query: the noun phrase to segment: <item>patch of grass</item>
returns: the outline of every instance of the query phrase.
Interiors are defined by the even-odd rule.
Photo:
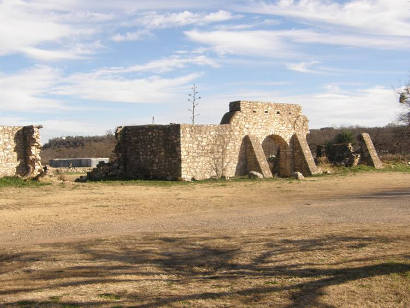
[[[188,185],[192,184],[191,182],[179,181],[174,181],[148,180],[106,180],[102,181],[91,181],[87,183],[97,183],[113,185],[128,186],[144,186],[163,187],[177,186],[184,185]]]
[[[118,300],[122,298],[118,295],[109,293],[102,293],[104,294],[99,294],[99,298],[100,297],[104,299],[114,300]]]
[[[384,168],[380,169],[376,169],[370,166],[364,165],[360,165],[353,167],[339,167],[333,166],[331,170],[333,172],[330,174],[324,174],[326,173],[314,175],[313,177],[319,177],[337,175],[341,176],[359,174],[357,173],[373,172],[377,172],[381,173],[386,172],[399,172],[410,173],[410,165],[405,163],[397,162],[395,163],[384,163]]]
[[[26,300],[21,300],[23,301],[18,301],[17,304],[18,306],[23,307],[31,307],[35,305],[36,303],[37,302]]]
[[[397,163],[393,163],[385,164],[386,168],[381,170],[390,171],[403,172],[410,173],[410,165],[405,163],[399,162]]]
[[[50,185],[50,183],[44,183],[32,180],[27,180],[17,177],[2,177],[4,178],[0,178],[0,188],[5,187],[37,187],[41,186]]]
[[[114,185],[122,185],[131,186],[135,185],[140,186],[166,187],[177,186],[198,185],[205,184],[216,184],[220,186],[227,186],[227,184],[235,182],[255,182],[253,183],[264,181],[275,181],[280,180],[276,178],[270,179],[250,179],[246,177],[236,177],[228,180],[224,179],[209,179],[197,181],[187,182],[189,181],[176,181],[154,180],[113,180],[90,182],[91,183],[100,183]]]
[[[62,296],[50,296],[49,299],[50,301],[55,302],[59,302],[61,300]]]
[[[237,177],[233,177],[228,180],[224,179],[208,179],[190,182],[186,181],[147,180],[113,180],[91,181],[88,183],[99,183],[112,185],[131,186],[140,186],[163,187],[195,185],[210,184],[216,184],[219,186],[228,186],[229,183],[235,183],[239,182],[246,183],[271,182],[281,182],[290,184],[295,183],[300,183],[302,182],[291,177],[287,178],[278,178],[278,177],[263,179],[250,179],[246,176],[239,176]],[[401,172],[410,173],[410,165],[400,162],[393,163],[384,163],[384,169],[376,169],[370,166],[364,165],[360,165],[353,167],[341,167],[331,166],[331,174],[324,173],[315,175],[311,177],[338,176],[352,175],[367,172]]]

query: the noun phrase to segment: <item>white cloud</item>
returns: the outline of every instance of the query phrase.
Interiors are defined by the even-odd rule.
[[[225,21],[238,18],[241,16],[234,16],[229,12],[223,10],[219,10],[219,11],[207,14],[208,15],[203,16],[202,20],[199,21],[199,23],[204,23],[208,24],[209,23],[213,23]]]
[[[86,136],[103,135],[108,129],[113,129],[115,125],[112,123],[97,121],[71,120],[61,119],[43,119],[40,124],[44,127],[40,132],[42,143],[46,142],[48,139],[56,137],[65,136]]]
[[[308,118],[310,127],[315,128],[334,126],[353,126],[357,125],[370,127],[383,126],[395,121],[401,110],[394,90],[389,88],[378,86],[347,91],[340,85],[331,84],[326,86],[324,91],[310,94],[292,95],[284,95],[278,88],[268,91],[248,89],[243,88],[239,91],[223,93],[216,95],[205,97],[199,106],[198,112],[201,114],[199,118],[199,123],[218,123],[224,113],[228,111],[228,102],[236,100],[249,100],[293,104],[301,104],[303,112]],[[178,113],[174,116],[178,117]]]
[[[144,78],[126,78],[119,76],[103,75],[83,73],[77,73],[66,78],[63,85],[57,87],[55,93],[59,95],[70,96],[89,100],[113,102],[140,103],[155,103],[164,102],[175,97],[194,80],[200,76],[197,74],[190,74],[174,78],[161,78],[156,76]]]
[[[259,55],[257,56],[272,57],[288,57],[296,54],[290,48],[288,44],[284,42],[276,32],[266,31],[204,31],[192,30],[184,32],[186,36],[193,41],[211,46],[213,50],[220,54]]]
[[[151,35],[150,32],[149,32],[145,30],[140,30],[132,32],[127,32],[124,34],[119,34],[119,33],[112,36],[112,40],[116,42],[130,41],[134,41],[141,40]]]
[[[64,108],[61,102],[55,99],[47,98],[47,96],[57,80],[61,77],[58,71],[48,67],[39,66],[27,70],[10,75],[0,75],[0,110],[8,111],[7,110],[30,112],[52,112]]]
[[[188,73],[170,77],[159,77],[159,74],[168,73],[176,69],[181,69],[189,65],[208,66],[217,66],[217,62],[202,55],[193,56],[174,56],[153,61],[143,64],[126,67],[103,68],[87,73],[75,73],[64,76],[58,70],[45,66],[38,66],[12,74],[0,75],[0,110],[13,111],[56,112],[74,108],[65,104],[66,98],[84,99],[94,101],[135,103],[152,103],[165,102],[178,96],[201,74],[195,73]],[[143,77],[136,77],[135,73],[142,73]]]
[[[41,5],[21,0],[4,0],[0,2],[0,56],[8,54],[19,53],[41,60],[74,59],[79,58],[86,54],[90,54],[90,48],[78,48],[84,44],[76,42],[75,38],[83,38],[95,33],[92,28],[62,22],[64,13],[57,13],[57,11],[51,11],[49,6]],[[62,46],[53,48],[39,47],[43,44],[56,44]]]
[[[311,69],[312,66],[319,63],[318,61],[312,61],[308,62],[290,63],[286,64],[286,67],[290,70],[291,70],[304,73],[318,73],[321,71]]]
[[[386,125],[396,120],[399,110],[394,91],[392,89],[381,87],[374,87],[351,92],[342,93],[332,92],[295,98],[295,102],[302,104],[307,115],[311,117],[311,122],[314,127],[324,127],[334,125],[344,125],[379,126]]]
[[[391,49],[406,49],[410,48],[410,39],[406,39],[395,37],[368,36],[344,35],[334,35],[330,33],[313,31],[314,30],[259,30],[237,31],[223,31],[219,30],[213,31],[207,31],[192,30],[185,31],[185,35],[192,41],[210,46],[213,50],[219,54],[251,55],[272,58],[300,57],[301,55],[297,44],[314,44],[335,45],[370,48]]]
[[[85,59],[89,56],[93,54],[98,49],[103,48],[99,41],[95,41],[95,42],[87,44],[78,44],[71,46],[66,49],[59,49],[49,50],[32,47],[23,47],[19,50],[28,56],[35,59],[45,61],[55,61],[65,59],[65,60],[80,59]]]
[[[272,31],[272,35],[277,35],[283,38],[289,39],[297,43],[318,43],[326,45],[333,45],[357,47],[387,49],[406,49],[410,48],[410,38],[406,38],[393,36],[369,35],[348,34],[344,33],[322,32],[304,29],[306,30],[294,30]]]
[[[148,62],[144,64],[125,67],[104,68],[98,70],[93,73],[94,75],[113,74],[133,73],[140,72],[150,72],[155,74],[159,74],[169,72],[174,70],[183,68],[189,65],[207,66],[216,67],[220,66],[215,60],[208,57],[204,55],[194,56],[188,56],[184,57],[176,55],[173,56]]]
[[[118,33],[113,36],[112,40],[117,42],[126,41],[131,41],[140,40],[151,35],[150,31],[157,29],[173,28],[182,27],[190,25],[205,25],[213,23],[218,23],[240,17],[238,16],[234,16],[229,12],[222,10],[207,14],[201,13],[196,13],[185,10],[186,11],[175,13],[169,13],[147,12],[138,14],[138,17],[132,21],[128,21],[122,22],[122,26],[130,27],[135,26],[139,26],[138,30],[126,32],[125,34]]]
[[[307,95],[285,96],[274,96],[273,98],[281,102],[290,103],[294,103],[302,105],[304,113],[309,117],[311,127],[315,128],[333,126],[359,125],[362,126],[382,126],[395,121],[400,110],[394,90],[387,88],[378,86],[351,91],[347,91],[336,85],[330,84],[323,93],[315,93]]]
[[[153,29],[164,28],[179,27],[189,25],[202,25],[230,20],[238,17],[234,17],[230,12],[221,10],[212,13],[204,14],[198,13],[194,13],[190,11],[185,11],[177,13],[167,13],[163,14],[155,12],[151,12],[143,14],[143,15],[135,20],[135,24],[144,26],[146,28]]]
[[[375,35],[410,36],[410,25],[409,4],[407,0],[355,0],[345,1],[341,3],[335,1],[321,0],[302,0],[298,1],[290,0],[281,0],[274,3],[263,1],[257,4],[252,3],[244,8],[247,12],[276,15],[290,17],[318,24],[341,26],[352,30]]]

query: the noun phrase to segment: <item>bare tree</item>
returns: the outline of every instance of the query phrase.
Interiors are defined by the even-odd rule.
[[[410,81],[408,84],[398,91],[399,97],[399,103],[404,105],[405,109],[406,109],[399,117],[399,121],[402,122],[407,125],[410,126]]]
[[[199,100],[202,98],[199,96],[198,95],[199,93],[195,84],[194,83],[191,89],[192,89],[192,93],[189,93],[188,96],[189,96],[188,100],[191,104],[191,108],[187,110],[191,112],[191,116],[192,124],[195,124],[195,120],[198,115],[199,117],[199,114],[196,114],[196,109],[199,104]]]

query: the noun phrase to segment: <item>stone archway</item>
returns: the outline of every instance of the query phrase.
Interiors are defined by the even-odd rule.
[[[291,161],[292,157],[290,148],[287,142],[283,138],[278,135],[269,135],[263,140],[262,145],[263,150],[266,158],[269,163],[272,173],[272,174],[276,174],[282,177],[287,177],[291,175]]]

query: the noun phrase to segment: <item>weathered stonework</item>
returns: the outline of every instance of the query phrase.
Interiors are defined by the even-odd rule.
[[[102,164],[88,175],[90,179],[116,178],[147,178],[197,180],[224,176],[229,177],[246,175],[251,171],[261,172],[266,177],[272,177],[272,173],[281,176],[291,176],[296,170],[306,175],[319,173],[305,139],[308,132],[308,120],[301,112],[301,107],[297,105],[241,101],[230,103],[229,112],[224,115],[220,125],[193,125],[183,124],[128,126],[119,129],[116,134],[118,142],[115,151],[115,158],[108,164]]]
[[[26,126],[22,127],[8,126],[0,126],[0,177],[9,176],[34,177],[40,173],[42,169],[40,154],[41,149],[39,128],[40,130],[41,126]]]
[[[367,133],[363,133],[360,135],[361,147],[361,160],[371,166],[372,166],[377,169],[381,169],[383,168],[383,164],[379,158],[377,154],[376,150],[369,134]]]

